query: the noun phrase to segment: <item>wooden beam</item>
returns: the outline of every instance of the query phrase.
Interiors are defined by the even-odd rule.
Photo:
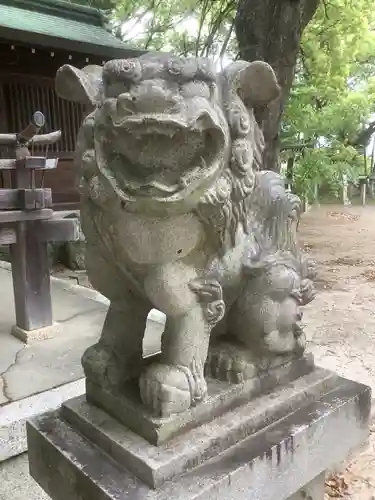
[[[27,221],[32,221],[48,219],[52,217],[53,213],[53,209],[43,209],[39,210],[33,210],[28,212],[19,210],[11,211],[0,211],[0,224],[7,223]]]
[[[80,226],[78,218],[64,219],[57,218],[55,219],[42,220],[39,237],[41,242],[57,242],[80,241]],[[0,226],[0,246],[15,244],[17,242],[15,224]]]
[[[27,157],[23,158],[16,161],[16,167],[17,169],[21,167],[26,169],[34,169],[41,170],[54,169],[57,167],[58,159],[56,158],[47,158],[43,156],[42,157],[32,156]]]
[[[0,170],[11,170],[16,168],[16,160],[14,159],[0,159]]]
[[[45,159],[44,157],[39,158],[33,161],[33,157],[28,157],[28,159],[25,159],[25,169],[29,169],[33,168],[36,169],[49,170],[57,168],[58,158],[49,158]],[[17,160],[15,159],[0,159],[0,170],[16,170]]]
[[[58,141],[61,137],[61,131],[56,131],[49,133],[45,134],[35,135],[31,140],[26,143],[28,146],[35,145],[48,145],[53,144]],[[16,146],[18,141],[18,134],[0,134],[0,145],[11,146]]]
[[[37,189],[0,189],[0,210],[20,210],[38,208],[47,208],[52,207],[52,190],[48,188]]]

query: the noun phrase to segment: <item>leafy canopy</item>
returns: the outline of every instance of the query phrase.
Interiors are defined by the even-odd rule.
[[[294,159],[294,176],[297,189],[305,192],[314,183],[336,186],[343,172],[347,173],[354,179],[364,171],[363,151],[375,130],[375,12],[373,0],[322,0],[315,16],[304,32],[293,86],[284,114],[281,131],[283,149],[282,156],[286,161],[292,155]],[[95,7],[112,9],[115,33],[126,42],[142,49],[170,51],[183,55],[196,55],[214,57],[222,66],[237,57],[238,49],[234,31],[234,22],[237,4],[236,0],[140,0],[78,0]]]
[[[343,173],[347,173],[352,180],[365,173],[363,154],[375,129],[373,122],[375,118],[375,13],[372,0],[328,0],[322,3],[313,21],[306,29],[302,42],[295,80],[285,112],[281,133],[285,146],[308,144],[305,149],[294,151],[296,161],[294,175],[298,190],[308,191],[313,183],[324,184],[337,192],[338,183]],[[283,152],[285,157],[290,157],[290,149]]]

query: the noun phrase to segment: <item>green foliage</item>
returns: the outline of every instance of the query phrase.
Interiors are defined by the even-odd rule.
[[[365,172],[363,153],[371,136],[371,128],[366,135],[367,128],[375,111],[375,11],[373,7],[373,0],[328,0],[322,3],[315,17],[305,31],[302,43],[295,81],[285,113],[281,132],[284,145],[307,143],[317,149],[306,150],[304,155],[296,155],[294,174],[297,191],[301,193],[311,191],[313,184],[324,185],[335,191],[344,172],[353,180]]]
[[[313,185],[317,183],[335,190],[344,172],[354,180],[364,172],[363,152],[375,130],[375,12],[373,0],[322,0],[317,13],[304,32],[294,83],[284,114],[281,130],[282,146],[289,148],[281,153],[285,161],[292,153],[295,158],[294,169],[295,186],[300,193],[311,191]],[[100,8],[108,8],[113,5],[113,20],[117,35],[130,44],[143,49],[171,51],[177,54],[209,56],[224,64],[237,57],[238,50],[234,32],[234,22],[237,0],[140,0],[78,0]],[[300,145],[308,145],[301,154]]]
[[[178,54],[185,55],[213,56],[219,59],[225,55],[236,53],[236,43],[233,30],[236,7],[236,0],[182,0],[178,2],[171,0],[119,0],[114,15],[118,34],[125,41],[140,48],[155,50],[173,51]]]
[[[352,147],[344,147],[339,143],[332,147],[316,148],[307,148],[296,161],[293,174],[294,185],[296,192],[305,195],[310,199],[314,199],[314,188],[315,184],[324,188],[325,193],[338,197],[342,181],[343,174],[346,174],[349,182],[357,182],[359,175],[363,173],[362,159],[358,152]]]

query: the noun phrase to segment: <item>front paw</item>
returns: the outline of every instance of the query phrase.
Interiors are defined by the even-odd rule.
[[[103,347],[100,343],[98,343],[89,347],[84,353],[82,357],[82,366],[83,366],[86,378],[99,385],[100,386],[120,386],[124,379],[124,375],[119,368],[119,365],[111,352]]]
[[[189,409],[192,405],[206,397],[207,389],[203,376],[198,376],[187,367],[162,364],[153,364],[141,375],[139,383],[142,402],[153,415],[160,417],[167,417],[173,414],[177,414]]]

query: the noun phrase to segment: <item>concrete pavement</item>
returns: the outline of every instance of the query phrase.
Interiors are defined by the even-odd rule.
[[[84,383],[81,357],[86,348],[96,342],[100,334],[108,306],[108,301],[94,290],[76,285],[74,281],[52,278],[52,296],[54,319],[63,327],[61,334],[52,339],[44,340],[28,345],[10,335],[11,326],[15,323],[12,282],[10,266],[2,262],[0,266],[0,462],[25,451],[26,447],[25,420],[36,414],[57,408],[65,400],[84,393]],[[145,341],[145,352],[149,353],[156,350],[163,327],[163,316],[152,311],[148,322]]]

